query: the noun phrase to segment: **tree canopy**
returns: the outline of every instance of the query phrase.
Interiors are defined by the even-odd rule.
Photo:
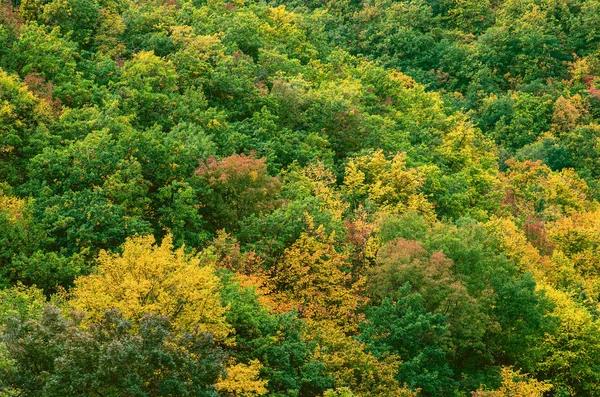
[[[599,0],[309,0],[0,0],[0,397],[100,396],[299,397],[535,397],[600,396],[600,26]]]

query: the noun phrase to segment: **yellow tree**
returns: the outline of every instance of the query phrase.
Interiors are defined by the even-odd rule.
[[[571,216],[560,219],[548,225],[548,238],[554,245],[553,261],[575,274],[571,276],[573,285],[580,284],[584,286],[587,294],[595,304],[599,304],[598,295],[600,291],[600,258],[597,253],[600,248],[600,210],[581,213],[576,213]]]
[[[596,276],[600,275],[600,259],[597,254],[600,247],[600,211],[593,211],[585,213],[577,213],[571,216],[559,220],[548,226],[548,232],[549,238],[555,245],[555,249],[561,251],[571,259],[578,271],[587,276]]]
[[[232,365],[227,368],[227,378],[221,378],[216,385],[222,396],[241,397],[253,397],[267,394],[268,390],[266,388],[267,381],[259,379],[260,370],[262,369],[262,364],[257,360],[252,360],[248,365],[240,363]]]
[[[70,304],[73,309],[86,312],[90,321],[99,320],[106,310],[116,309],[132,320],[139,320],[147,313],[169,316],[176,328],[188,331],[210,332],[218,339],[225,339],[230,331],[224,316],[226,309],[220,302],[220,281],[214,272],[214,266],[210,260],[187,256],[182,247],[174,251],[171,234],[165,237],[159,246],[151,236],[128,238],[122,246],[122,253],[111,253],[103,250],[99,255],[97,273],[79,278],[75,281],[76,287],[73,292]]]
[[[531,272],[538,280],[547,279],[552,279],[555,275],[553,265],[548,257],[541,255],[538,250],[528,241],[524,233],[511,218],[504,218],[493,216],[485,225],[488,232],[496,237],[500,243],[505,255],[519,265],[523,271]]]
[[[350,159],[346,168],[344,182],[347,191],[356,204],[363,202],[367,204],[373,204],[381,210],[391,213],[401,213],[410,209],[415,210],[429,217],[434,217],[433,207],[420,191],[425,179],[417,169],[408,169],[406,163],[406,153],[398,153],[390,161],[381,149],[369,154],[361,155]]]
[[[544,221],[560,219],[565,216],[591,209],[595,206],[590,199],[588,186],[577,175],[572,169],[566,169],[559,172],[554,172],[540,161],[534,162],[530,161],[518,162],[510,159],[507,164],[510,168],[503,176],[503,182],[506,195],[504,202],[504,209],[517,218],[533,217]]]
[[[359,301],[356,289],[361,282],[352,283],[349,267],[348,255],[339,253],[334,246],[334,234],[327,235],[322,225],[315,229],[311,226],[311,232],[303,233],[295,243],[285,251],[283,258],[275,266],[271,282],[273,286],[274,298],[278,302],[280,311],[295,309],[304,317],[314,320],[330,320],[337,321],[340,325],[349,326],[353,323],[355,309]]]
[[[346,388],[357,397],[415,397],[419,394],[400,385],[395,377],[401,364],[400,358],[392,354],[379,359],[367,351],[367,346],[353,337],[347,335],[337,326],[329,322],[321,322],[318,327],[309,327],[306,337],[317,342],[316,357],[325,364],[328,373],[332,374],[336,388]]]
[[[562,292],[549,286],[543,286],[545,294],[551,299],[555,306],[552,314],[557,319],[559,324],[554,332],[546,334],[542,342],[532,354],[540,358],[535,366],[536,377],[550,379],[557,390],[561,390],[571,396],[600,396],[600,375],[599,369],[600,345],[600,325],[588,309],[579,303],[575,294]]]
[[[544,393],[552,389],[552,385],[546,382],[542,382],[535,379],[528,378],[526,374],[521,374],[518,370],[514,370],[508,367],[501,368],[502,384],[497,390],[491,391],[484,391],[480,390],[473,392],[472,397],[543,397]]]
[[[23,210],[27,203],[27,201],[23,199],[9,195],[3,194],[5,193],[0,189],[0,209],[5,215],[8,222],[16,223],[23,215]]]
[[[309,197],[313,196],[321,199],[318,209],[322,212],[328,211],[331,215],[333,220],[341,220],[349,208],[349,204],[343,200],[342,196],[336,185],[336,178],[332,171],[326,167],[322,162],[311,164],[301,169],[290,173],[290,179],[294,181],[296,190],[300,193],[302,193]]]
[[[552,119],[552,130],[559,135],[574,129],[577,125],[579,120],[587,115],[587,110],[581,96],[578,94],[570,98],[566,98],[562,96],[559,97],[554,104],[554,111]]]

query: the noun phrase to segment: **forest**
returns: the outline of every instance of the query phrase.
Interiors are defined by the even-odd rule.
[[[600,0],[0,0],[0,397],[600,397]]]

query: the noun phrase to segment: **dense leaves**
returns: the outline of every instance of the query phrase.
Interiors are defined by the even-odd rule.
[[[598,0],[364,0],[358,1],[226,0],[0,0],[0,396],[153,396],[398,397],[600,396],[600,211],[600,29]]]

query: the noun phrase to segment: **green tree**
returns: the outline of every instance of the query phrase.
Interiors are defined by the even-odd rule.
[[[141,51],[134,55],[134,57],[123,66],[122,77],[115,87],[122,99],[121,105],[124,114],[132,117],[140,127],[149,127],[156,123],[165,128],[171,125],[170,116],[175,108],[178,76],[175,68],[172,63],[157,56],[153,52]]]
[[[229,306],[226,315],[227,322],[235,329],[236,345],[229,351],[241,362],[247,362],[258,359],[262,363],[261,378],[268,381],[266,386],[270,394],[279,397],[301,396],[305,397],[319,395],[333,384],[331,377],[326,371],[324,364],[315,357],[316,342],[306,339],[307,326],[298,318],[296,313],[273,314],[259,303],[260,297],[252,287],[243,287],[232,273],[223,273],[224,286],[222,292],[223,304]]]
[[[446,354],[443,348],[443,338],[447,331],[446,317],[440,313],[428,313],[423,304],[423,297],[417,293],[411,293],[411,285],[407,283],[396,291],[395,297],[385,298],[380,305],[369,308],[366,313],[366,321],[361,327],[361,340],[367,344],[376,356],[383,356],[387,354],[398,354],[403,361],[398,371],[397,378],[400,383],[405,383],[414,388],[421,388],[426,395],[450,395],[456,384],[452,377],[452,371],[446,360]]]
[[[85,329],[79,327],[79,318],[65,319],[56,307],[47,306],[39,317],[23,320],[13,318],[9,320],[2,337],[14,366],[0,374],[3,384],[29,396],[68,396],[100,394],[106,396],[115,396],[123,394],[157,396],[181,395],[190,393],[200,396],[217,396],[214,384],[223,372],[224,352],[217,347],[210,334],[186,334],[175,336],[171,331],[171,322],[165,317],[148,315],[143,318],[137,331],[133,331],[132,324],[116,311],[108,311],[94,324]]]

